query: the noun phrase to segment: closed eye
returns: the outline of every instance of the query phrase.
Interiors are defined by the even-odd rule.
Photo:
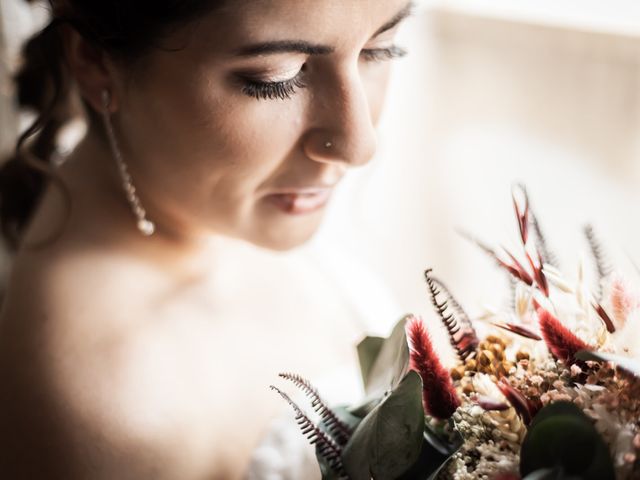
[[[242,90],[245,94],[258,100],[277,99],[284,100],[292,97],[298,89],[302,89],[306,87],[300,73],[291,79],[274,82],[265,82],[254,80],[245,79]]]
[[[370,62],[377,62],[395,59],[404,57],[408,54],[407,50],[397,46],[393,46],[386,48],[364,49],[361,51],[361,55],[364,60]]]

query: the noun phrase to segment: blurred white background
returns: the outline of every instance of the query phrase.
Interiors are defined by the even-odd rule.
[[[498,304],[507,292],[503,275],[476,249],[455,233],[460,227],[496,245],[514,243],[517,237],[510,195],[513,182],[525,182],[552,249],[557,253],[568,276],[575,279],[578,259],[586,247],[581,228],[588,222],[593,223],[615,263],[631,274],[631,258],[640,263],[640,4],[632,0],[446,0],[421,3],[418,15],[405,26],[398,43],[411,51],[409,57],[397,63],[381,128],[380,152],[375,162],[350,177],[333,204],[318,242],[332,249],[344,250],[382,276],[404,310],[432,316],[422,274],[425,268],[432,266],[472,313],[480,310],[483,304]],[[15,59],[19,35],[29,30],[31,19],[22,0],[0,0],[3,38],[2,97],[0,107],[0,139],[4,151],[11,146],[16,131],[7,80],[8,67]],[[360,285],[346,285],[358,291]]]
[[[389,94],[388,105],[381,127],[382,144],[378,161],[354,180],[350,194],[358,197],[350,210],[337,205],[332,232],[337,243],[350,226],[354,233],[351,249],[384,275],[405,310],[433,317],[422,276],[423,269],[431,266],[472,313],[481,311],[485,304],[500,305],[507,291],[505,278],[481,252],[457,234],[456,229],[464,229],[494,245],[516,245],[517,229],[511,199],[511,187],[516,181],[525,183],[543,228],[568,277],[575,280],[580,255],[590,258],[582,230],[586,223],[593,223],[613,264],[640,280],[629,259],[640,260],[640,4],[632,1],[508,0],[444,0],[422,4],[421,12],[402,32],[400,44],[410,47],[411,56],[398,64]]]

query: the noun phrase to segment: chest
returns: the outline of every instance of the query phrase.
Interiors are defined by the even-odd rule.
[[[355,347],[363,333],[350,305],[327,282],[264,282],[254,279],[229,295],[219,295],[202,288],[186,289],[179,295],[159,306],[153,319],[153,327],[140,336],[128,360],[129,383],[134,391],[135,403],[149,405],[151,410],[162,412],[163,422],[169,419],[183,431],[184,447],[194,457],[193,462],[205,464],[215,458],[224,458],[235,468],[243,468],[273,417],[289,407],[269,387],[272,383],[280,384],[278,372],[296,372],[312,380],[343,368],[355,368],[357,361]]]

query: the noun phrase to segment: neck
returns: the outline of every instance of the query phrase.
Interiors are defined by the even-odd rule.
[[[151,219],[156,223],[156,232],[150,237],[143,236],[137,229],[137,220],[126,198],[116,163],[105,140],[95,133],[89,132],[59,170],[63,182],[68,191],[71,202],[71,212],[66,222],[62,237],[72,237],[75,249],[81,241],[88,248],[113,248],[126,253],[130,253],[143,260],[153,262],[164,268],[197,274],[194,270],[209,268],[222,251],[228,252],[238,241],[210,233],[197,233],[182,228],[181,224],[174,227],[157,211],[143,203]],[[42,203],[44,212],[35,223],[49,223],[44,230],[40,227],[40,234],[55,227],[50,223],[62,216],[51,212],[61,211],[60,195],[52,187]]]

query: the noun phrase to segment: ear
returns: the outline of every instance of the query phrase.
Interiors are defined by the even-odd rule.
[[[68,26],[62,26],[61,31],[66,59],[72,74],[78,84],[81,95],[94,110],[98,113],[102,112],[103,108],[102,91],[107,90],[110,95],[110,103],[109,108],[111,112],[117,111],[119,98],[115,91],[116,85],[113,64],[107,54],[101,49],[87,41],[75,28]]]

